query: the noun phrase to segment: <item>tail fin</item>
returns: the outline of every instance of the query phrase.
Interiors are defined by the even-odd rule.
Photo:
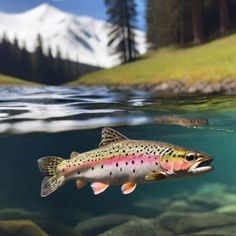
[[[38,159],[38,166],[41,172],[46,175],[46,176],[43,181],[41,187],[41,197],[45,197],[47,196],[62,186],[65,180],[64,176],[58,176],[57,169],[58,165],[63,161],[63,158],[54,156],[48,156]]]

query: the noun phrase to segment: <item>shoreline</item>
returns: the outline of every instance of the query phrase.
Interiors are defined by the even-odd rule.
[[[223,80],[216,82],[201,81],[190,84],[184,82],[180,80],[171,80],[163,82],[152,84],[90,84],[82,83],[76,86],[70,85],[68,87],[77,87],[81,86],[90,87],[105,87],[109,89],[118,89],[122,90],[131,89],[135,89],[153,92],[159,92],[163,94],[168,93],[172,93],[176,95],[181,94],[191,95],[198,94],[209,95],[213,94],[232,95],[236,95],[236,79],[231,78],[227,78]]]
[[[153,93],[160,93],[160,95],[175,95],[181,95],[179,94],[188,95],[194,95],[198,94],[203,95],[211,95],[215,94],[222,95],[236,95],[236,78],[227,78],[220,81],[215,82],[203,81],[199,81],[192,84],[189,84],[181,80],[173,80],[165,81],[157,83],[151,83],[141,84],[143,83],[135,84],[117,84],[111,83],[113,84],[89,83],[82,83],[75,85],[67,84],[55,86],[53,85],[48,85],[32,83],[12,84],[0,84],[0,88],[7,87],[65,87],[74,88],[78,87],[97,88],[101,87],[102,88],[124,90],[132,90],[136,89],[142,91]]]

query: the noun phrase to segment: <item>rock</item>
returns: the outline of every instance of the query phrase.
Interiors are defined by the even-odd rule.
[[[45,220],[46,219],[42,220],[36,220],[35,222],[46,232],[51,236],[60,236],[58,235],[67,236],[78,236],[82,235],[78,231],[73,228],[75,227],[70,227],[61,223],[59,223],[49,220]]]
[[[226,205],[228,206],[224,206],[217,209],[216,212],[219,213],[225,214],[232,215],[236,216],[236,205]]]
[[[201,230],[205,229],[236,224],[236,218],[234,217],[229,216],[221,214],[218,214],[214,212],[209,213],[170,213],[164,214],[157,218],[156,220],[157,224],[159,224],[163,227],[169,230],[178,234],[190,233]]]
[[[152,197],[145,197],[144,199],[138,200],[134,202],[134,207],[142,214],[138,214],[141,215],[143,217],[149,217],[153,216],[154,217],[160,213],[170,204],[171,200],[171,199],[166,198],[162,198],[158,199],[158,205],[157,203],[157,199]]]
[[[177,200],[173,201],[167,208],[166,206],[165,212],[189,212],[190,207],[188,203],[186,201],[182,200]]]
[[[9,220],[5,221],[0,221],[0,235],[3,236],[46,236],[49,235],[45,233],[41,228],[31,221],[27,220]]]
[[[191,205],[192,206],[196,206],[203,207],[207,210],[213,210],[219,207],[228,205],[232,205],[236,204],[236,196],[235,194],[228,191],[226,186],[221,184],[208,184],[203,187],[195,194],[188,198],[188,200]]]
[[[0,220],[4,220],[17,219],[31,219],[40,216],[39,214],[34,212],[30,212],[24,209],[20,208],[3,208],[5,209],[0,209]]]
[[[151,236],[173,236],[173,234],[169,231],[159,226],[159,227],[156,225],[154,225],[154,221],[149,219],[137,219],[139,220],[134,220],[116,227],[99,235],[100,236],[142,236],[146,235]]]
[[[204,230],[199,231],[197,232],[185,234],[181,234],[180,236],[235,236],[236,234],[236,226],[234,225],[230,225],[232,226],[225,226],[221,227],[211,228]]]
[[[91,218],[82,221],[76,225],[75,229],[82,234],[86,236],[93,236],[106,231],[116,226],[126,223],[131,220],[137,219],[137,217],[135,216],[130,215],[112,214],[106,214],[108,215],[104,215]]]

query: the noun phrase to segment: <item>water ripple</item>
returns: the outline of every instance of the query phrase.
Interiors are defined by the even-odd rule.
[[[137,89],[128,89],[120,90],[103,87],[81,87],[77,88],[63,87],[36,87],[32,88],[24,87],[7,87],[5,88],[0,88],[0,132],[17,133],[40,132],[54,132],[68,130],[73,130],[95,128],[105,126],[130,125],[138,125],[142,124],[153,123],[157,117],[164,115],[184,115],[186,117],[194,117],[199,116],[205,118],[210,119],[211,129],[216,125],[218,129],[227,130],[229,123],[232,130],[232,120],[235,116],[236,101],[236,97],[187,97],[183,96],[175,97],[164,97],[150,91]],[[227,118],[223,124],[220,123],[219,118],[222,111]],[[235,129],[235,123],[234,121],[233,132]]]

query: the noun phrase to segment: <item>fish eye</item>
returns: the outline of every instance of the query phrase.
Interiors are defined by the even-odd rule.
[[[186,155],[185,159],[188,161],[192,161],[196,159],[196,155],[192,153],[190,153]]]

